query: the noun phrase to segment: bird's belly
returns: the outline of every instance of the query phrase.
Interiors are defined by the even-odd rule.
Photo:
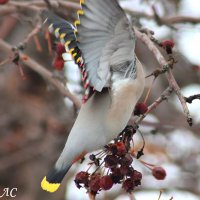
[[[110,132],[110,139],[112,139],[124,129],[128,122],[132,114],[134,108],[143,90],[141,90],[141,85],[139,86],[140,83],[136,80],[130,80],[132,81],[127,81],[127,83],[123,83],[122,87],[118,88],[118,90],[113,94],[112,99],[113,100],[110,108],[107,115],[107,122],[108,132]]]

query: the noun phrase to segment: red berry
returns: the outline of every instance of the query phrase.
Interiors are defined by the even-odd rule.
[[[121,174],[121,172],[120,168],[115,168],[111,169],[112,171],[111,175],[110,175],[112,179],[113,183],[120,183],[120,182],[124,177],[125,176]]]
[[[131,164],[133,160],[132,156],[131,155],[127,153],[123,158],[122,157],[119,163],[122,165],[127,166],[131,165]]]
[[[165,49],[168,54],[172,54],[172,50],[174,46],[174,42],[171,40],[164,40],[162,43],[163,48]]]
[[[138,115],[137,116],[145,114],[148,110],[148,108],[146,104],[144,103],[137,103],[134,110],[134,115]]]
[[[100,188],[100,175],[99,174],[96,174],[92,175],[90,179],[89,184],[90,191],[95,192],[97,192]]]
[[[113,154],[115,154],[113,155],[117,154],[117,148],[116,144],[110,144],[108,147],[109,151]]]
[[[62,54],[66,52],[64,45],[61,43],[57,43],[56,46],[56,52],[58,56],[62,56]]]
[[[9,0],[0,0],[0,4],[4,4],[8,3]]]
[[[154,167],[152,170],[152,175],[158,180],[164,180],[166,176],[166,172],[164,168],[160,167]]]
[[[103,176],[100,180],[100,184],[99,182],[100,187],[104,190],[108,190],[112,188],[113,184],[112,178],[110,176],[106,175],[107,176]]]
[[[126,166],[122,165],[120,168],[120,171],[122,175],[126,176],[130,176],[132,173],[133,172],[133,168],[130,166]]]
[[[127,179],[123,182],[122,188],[127,192],[130,193],[134,190],[135,185],[133,180],[131,178],[129,178]]]
[[[135,169],[131,175],[131,178],[135,181],[141,181],[142,177],[142,173],[136,170]]]
[[[62,57],[58,56],[56,56],[54,60],[53,65],[56,70],[62,70],[64,67],[64,61]]]
[[[104,158],[105,166],[105,167],[110,168],[116,167],[118,163],[118,158],[116,156],[112,155],[108,155]]]
[[[175,44],[174,45],[174,41],[170,40],[164,40],[163,42],[162,40],[162,45],[165,49],[167,45],[168,47],[168,45],[172,48],[173,48]]]
[[[80,184],[84,184],[84,186],[88,186],[89,177],[89,173],[82,171],[78,173],[77,173],[74,181],[75,181],[77,187],[80,188],[81,187]]]
[[[126,148],[123,142],[118,142],[116,143],[117,151],[117,155],[122,156],[126,154],[127,152]]]

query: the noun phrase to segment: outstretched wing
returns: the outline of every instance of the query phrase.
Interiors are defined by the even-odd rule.
[[[85,90],[85,94],[83,97],[83,102],[86,102],[88,98],[92,95],[94,91],[90,86],[86,71],[84,65],[85,67],[84,63],[80,49],[79,50],[76,34],[77,30],[72,24],[67,21],[48,11],[43,11],[43,16],[46,20],[49,25],[49,31],[54,34],[57,38],[59,38],[61,42],[62,42],[66,49],[70,53],[73,58],[75,62],[79,66],[82,76],[83,85]]]
[[[43,11],[43,17],[45,18],[49,25],[49,30],[52,34],[53,32],[55,36],[60,39],[60,40],[66,48],[68,48],[70,53],[71,53],[76,63],[80,63],[81,57],[81,53],[79,49],[77,44],[76,31],[77,31],[75,27],[70,23],[67,21],[48,11]]]
[[[134,76],[133,71],[135,74],[135,54],[134,56],[135,38],[134,33],[124,12],[116,0],[81,0],[82,11],[83,12],[79,11],[79,20],[74,24],[77,25],[78,33],[77,37],[78,39],[78,46],[82,53],[88,78],[91,84],[97,91],[101,91],[105,87],[110,86],[111,82],[111,78],[112,72],[121,72],[125,76]]]

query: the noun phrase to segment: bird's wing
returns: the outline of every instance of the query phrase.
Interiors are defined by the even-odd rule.
[[[85,0],[81,2],[83,12],[79,11],[79,21],[76,22],[78,31],[77,40],[78,38],[78,46],[82,53],[88,78],[90,85],[94,87],[96,91],[101,91],[104,87],[108,87],[111,85],[112,79],[111,81],[112,72],[116,72],[121,73],[125,76],[135,76],[136,71],[135,68],[135,57],[134,53],[135,43],[135,38],[134,33],[124,12],[116,0]]]

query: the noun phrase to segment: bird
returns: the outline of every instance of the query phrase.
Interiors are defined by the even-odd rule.
[[[48,174],[45,176],[41,182],[42,189],[51,193],[57,191],[60,186],[63,179],[73,163],[86,154],[92,151],[97,150],[102,148],[116,137],[126,126],[131,116],[135,106],[143,93],[145,82],[145,78],[142,65],[135,53],[135,48],[136,38],[132,22],[128,18],[117,0],[80,0],[80,10],[77,11],[78,17],[74,25],[63,19],[56,16],[48,16],[47,21],[49,24],[49,31],[54,33],[56,37],[58,37],[65,47],[71,54],[81,71],[83,81],[85,90],[84,100],[74,124],[70,132],[63,150],[55,164]]]

